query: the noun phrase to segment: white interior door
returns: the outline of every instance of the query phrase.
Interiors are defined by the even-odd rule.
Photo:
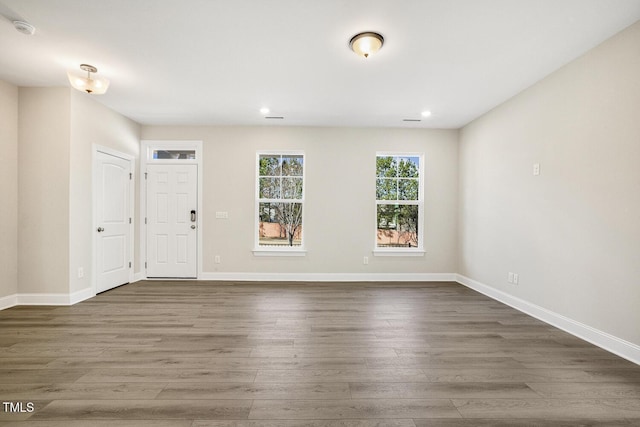
[[[101,152],[96,152],[96,224],[97,228],[96,291],[101,292],[129,282],[131,264],[130,243],[131,239],[130,210],[131,165],[130,161]]]
[[[197,191],[197,165],[171,165],[157,164],[147,166],[147,189],[146,193],[147,207],[147,277],[158,278],[197,278],[197,224],[198,220]]]

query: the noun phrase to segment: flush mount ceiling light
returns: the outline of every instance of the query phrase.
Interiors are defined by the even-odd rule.
[[[375,53],[383,46],[384,38],[380,34],[373,32],[363,32],[352,37],[349,44],[350,48],[357,54],[366,58]]]
[[[67,72],[70,83],[77,90],[96,95],[103,94],[107,91],[109,84],[109,80],[93,76],[92,78],[91,73],[97,73],[97,68],[91,65],[85,64],[81,64],[80,69],[87,72],[87,77],[80,76],[70,71]]]

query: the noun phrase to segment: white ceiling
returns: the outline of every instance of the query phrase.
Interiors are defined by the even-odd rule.
[[[94,99],[142,124],[193,125],[251,125],[264,124],[324,126],[371,126],[459,128],[640,19],[640,0],[167,0],[0,0],[0,79],[21,86],[67,86],[66,69],[78,69],[80,62],[95,65],[103,76],[111,80],[109,92]],[[364,31],[377,31],[385,37],[385,45],[378,54],[366,60],[349,51],[348,42],[354,34]],[[25,19],[37,28],[35,36],[26,36],[14,30],[11,19]],[[258,111],[263,105],[271,108],[271,115],[284,116],[284,120],[266,120]],[[420,122],[402,122],[406,118],[419,118],[421,110],[432,110],[433,116]]]

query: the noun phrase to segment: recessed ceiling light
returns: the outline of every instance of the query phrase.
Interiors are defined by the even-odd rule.
[[[427,117],[431,116],[431,111],[426,110],[421,112],[422,117]]]
[[[268,114],[270,111],[270,109],[265,107],[264,107],[260,109],[260,113],[264,115]]]

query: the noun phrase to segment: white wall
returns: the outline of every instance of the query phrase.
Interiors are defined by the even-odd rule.
[[[457,130],[422,130],[278,127],[168,127],[142,126],[142,140],[203,140],[204,162],[204,204],[201,217],[204,236],[203,263],[205,273],[345,273],[358,274],[381,273],[454,273],[456,269]],[[308,252],[306,257],[255,257],[252,252],[254,244],[256,154],[257,150],[303,150],[306,155],[305,245]],[[373,257],[375,221],[375,151],[423,152],[425,156],[425,257]],[[229,211],[229,220],[215,219],[215,211]],[[214,255],[220,255],[222,262],[214,265]],[[369,265],[363,265],[363,256],[369,256]]]
[[[17,205],[18,201],[18,88],[10,84],[0,81],[0,194],[2,198],[0,205],[0,298],[16,294],[18,281],[18,256],[17,252],[18,238],[18,209]]]
[[[462,129],[460,138],[459,271],[463,275],[519,298],[633,343],[640,344],[640,170],[640,157],[640,22],[629,28]],[[508,271],[520,273],[520,283],[516,286],[507,284]],[[531,166],[540,162],[542,174],[533,177]]]
[[[136,158],[136,172],[139,168],[137,162],[139,155],[140,125],[107,108],[87,94],[72,90],[71,94],[70,121],[71,130],[70,141],[70,175],[69,179],[70,197],[69,221],[70,225],[70,271],[69,284],[70,292],[73,293],[91,286],[93,254],[92,252],[94,231],[93,226],[92,171],[93,144],[108,147]],[[77,273],[79,267],[84,269],[84,277],[79,279]],[[134,265],[135,271],[140,271],[139,265]],[[140,249],[136,240],[136,251]],[[136,181],[140,177],[136,173]]]
[[[19,88],[18,121],[18,158],[16,165],[18,178],[17,191],[18,228],[16,247],[18,248],[18,271],[17,288],[12,291],[21,295],[45,294],[37,299],[40,303],[69,301],[68,296],[78,291],[91,287],[93,255],[92,248],[93,227],[92,190],[92,155],[93,143],[128,153],[138,159],[140,128],[138,124],[108,109],[86,95],[69,88]],[[84,278],[77,278],[78,267],[84,267]],[[57,299],[47,299],[52,293]]]
[[[68,88],[19,88],[19,95],[18,202],[19,223],[18,252],[19,293],[68,293],[69,219],[69,179],[70,93]]]

